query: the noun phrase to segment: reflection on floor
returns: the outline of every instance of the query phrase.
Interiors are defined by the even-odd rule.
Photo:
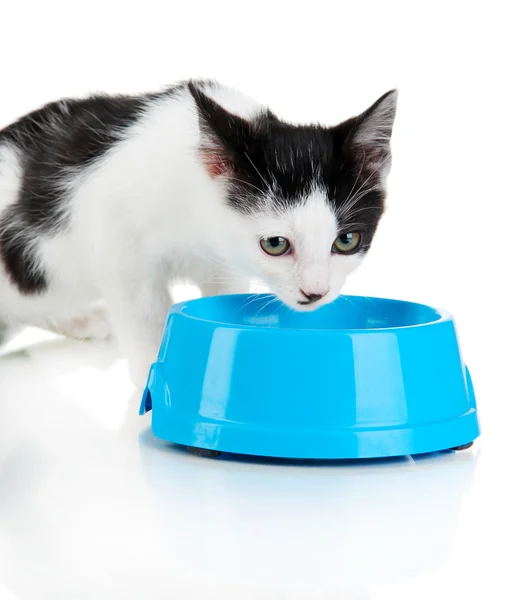
[[[225,456],[217,460],[199,458],[154,438],[150,430],[150,414],[138,417],[139,396],[128,381],[126,365],[114,345],[65,340],[30,331],[0,358],[0,586],[5,598],[63,600],[87,598],[205,598],[336,598],[347,600],[471,597],[487,593],[488,577],[505,589],[506,560],[495,544],[492,531],[503,537],[511,535],[508,513],[509,491],[497,475],[508,470],[497,440],[477,444],[469,451],[383,461],[297,462]]]

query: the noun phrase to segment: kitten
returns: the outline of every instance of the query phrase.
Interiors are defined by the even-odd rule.
[[[396,109],[397,91],[388,92],[362,114],[333,127],[291,125],[277,118],[270,110],[238,92],[213,82],[189,81],[158,93],[136,96],[94,96],[83,100],[69,99],[47,104],[0,131],[0,324],[40,326],[69,336],[107,338],[112,331],[127,352],[133,381],[143,388],[151,361],[155,360],[171,299],[168,282],[186,280],[196,283],[204,295],[247,291],[251,278],[261,279],[284,303],[297,310],[313,310],[337,298],[347,275],[358,266],[368,249],[383,211],[390,160],[390,141]]]

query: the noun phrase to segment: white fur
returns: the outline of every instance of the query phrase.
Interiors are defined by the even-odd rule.
[[[149,105],[142,119],[130,129],[126,137],[84,173],[70,173],[66,187],[70,198],[68,205],[70,224],[58,235],[37,240],[38,253],[48,271],[49,290],[41,295],[21,295],[9,279],[0,262],[0,321],[44,326],[70,335],[107,337],[104,312],[92,312],[91,306],[99,302],[106,303],[114,333],[123,345],[129,357],[133,380],[140,386],[144,385],[150,363],[155,359],[170,302],[169,281],[192,281],[207,295],[247,291],[250,278],[262,279],[286,303],[297,309],[312,309],[334,299],[342,288],[346,275],[358,265],[360,257],[331,255],[331,246],[337,234],[335,216],[326,200],[326,192],[318,187],[295,208],[256,217],[239,215],[225,204],[225,181],[211,178],[201,163],[198,151],[200,135],[194,102],[186,90],[179,95]],[[17,155],[12,148],[4,147],[0,149],[0,213],[16,199],[21,171]],[[226,108],[248,119],[263,108],[238,92],[213,85],[207,92]],[[283,236],[292,241],[294,253],[278,258],[268,256],[260,248],[260,237]],[[297,302],[304,299],[300,290],[327,295],[312,307],[301,307]]]

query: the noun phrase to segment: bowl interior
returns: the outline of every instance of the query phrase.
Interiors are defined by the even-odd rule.
[[[349,296],[342,296],[332,303],[312,312],[298,312],[284,305],[275,297],[267,294],[250,295],[219,296],[190,301],[181,305],[180,312],[194,318],[236,326],[261,326],[280,329],[327,329],[362,330],[407,327],[434,322],[442,318],[442,314],[435,309],[424,305],[408,302],[377,298]]]

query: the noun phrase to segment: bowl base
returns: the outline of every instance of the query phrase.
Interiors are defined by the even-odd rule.
[[[462,451],[470,448],[473,446],[474,442],[473,441],[459,446],[457,446],[452,448],[453,451]]]
[[[202,457],[207,458],[219,458],[223,454],[221,451],[213,450],[191,446],[185,446],[186,450],[192,454]],[[451,448],[451,450],[456,452],[461,451],[467,450],[473,446],[474,442],[473,441],[468,443],[457,446]]]
[[[220,451],[212,450],[190,446],[186,446],[187,451],[198,456],[209,458],[217,458],[221,456],[222,452]]]

